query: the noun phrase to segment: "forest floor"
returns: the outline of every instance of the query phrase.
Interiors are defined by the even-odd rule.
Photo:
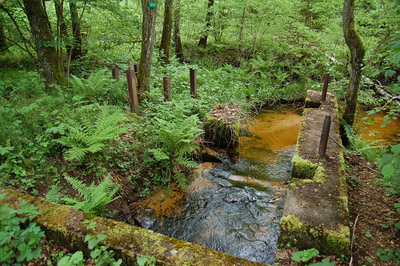
[[[334,261],[336,265],[350,265],[350,260],[352,265],[372,265],[376,266],[385,265],[400,265],[391,261],[382,261],[377,253],[378,249],[396,251],[400,250],[400,231],[396,229],[394,225],[400,218],[393,205],[400,199],[387,196],[385,188],[377,184],[380,174],[377,168],[362,157],[357,155],[350,155],[346,157],[346,169],[348,188],[348,195],[351,233],[352,241],[350,253],[348,258],[330,257],[330,261]],[[282,248],[277,260],[280,265],[304,265],[319,261],[326,256],[316,256],[313,260],[306,263],[295,262],[291,260],[292,253],[298,250],[291,247]]]

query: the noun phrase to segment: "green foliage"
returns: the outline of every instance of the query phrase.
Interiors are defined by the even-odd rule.
[[[350,144],[350,148],[354,151],[348,150],[344,151],[347,152],[355,152],[361,154],[369,161],[375,163],[377,163],[379,159],[382,155],[384,151],[382,148],[383,147],[375,146],[364,141],[358,136],[354,133],[352,127],[348,125],[345,121],[342,121],[346,134]]]
[[[199,147],[194,141],[203,131],[199,127],[199,120],[195,114],[180,121],[167,121],[157,118],[156,119],[155,125],[158,130],[156,134],[157,134],[158,147],[154,149],[149,149],[156,161],[162,164],[169,171],[169,175],[174,174],[174,177],[180,186],[185,186],[185,181],[184,177],[181,173],[181,166],[191,168],[197,165],[191,160],[186,157]]]
[[[84,241],[88,243],[88,247],[90,251],[90,258],[94,261],[96,266],[120,266],[122,263],[122,259],[114,260],[114,251],[109,250],[104,246],[99,246],[99,243],[108,237],[104,234],[99,234],[95,235],[87,234]],[[74,253],[63,254],[58,260],[57,266],[81,266],[85,265],[86,260],[84,258],[82,251],[78,251]],[[93,229],[95,225],[95,221],[87,225],[87,230]],[[88,221],[84,221],[84,223],[88,223]]]
[[[319,254],[319,252],[317,249],[313,248],[302,251],[294,252],[292,255],[291,259],[294,261],[299,262],[306,262],[308,261]]]
[[[389,261],[396,263],[400,263],[400,251],[387,250],[383,249],[377,249],[377,254],[382,261],[387,262],[391,262]]]
[[[74,74],[70,80],[74,95],[73,100],[79,102],[81,101],[91,103],[99,102],[106,103],[121,103],[124,96],[124,92],[122,90],[121,84],[116,84],[110,75],[111,71],[107,69],[103,69],[93,73],[86,79],[77,77]]]
[[[151,258],[143,257],[138,256],[136,261],[139,266],[155,266],[155,258],[153,255]]]
[[[335,264],[334,262],[330,262],[330,259],[328,258],[323,259],[321,262],[319,262],[314,263],[307,265],[310,266],[334,266]]]
[[[39,213],[30,204],[29,206],[24,200],[20,205],[22,209],[15,209],[10,207],[6,204],[1,205],[0,210],[0,262],[4,265],[21,265],[32,260],[40,257],[42,249],[39,245],[40,241],[44,237],[44,233],[36,223],[32,221]],[[6,194],[0,194],[0,200],[4,198]]]
[[[81,160],[88,154],[93,154],[103,150],[106,146],[107,142],[117,137],[118,135],[126,132],[128,127],[128,126],[121,123],[127,120],[127,118],[120,110],[112,110],[104,106],[96,117],[95,121],[91,121],[88,117],[84,117],[82,121],[78,121],[70,119],[66,127],[66,131],[65,135],[56,141],[69,148],[64,154],[65,159],[70,161]]]
[[[392,146],[390,150],[391,152],[386,153],[381,159],[380,164],[381,162],[381,171],[383,175],[383,180],[382,180],[385,185],[389,187],[392,194],[400,194],[400,144],[399,144]]]
[[[78,199],[66,197],[62,199],[68,204],[70,204],[75,208],[84,212],[100,215],[104,213],[108,204],[115,200],[119,198],[119,196],[114,198],[114,196],[121,186],[112,182],[110,176],[107,176],[99,185],[95,185],[93,181],[88,187],[82,181],[66,176],[65,178],[72,186],[76,190],[78,195]]]

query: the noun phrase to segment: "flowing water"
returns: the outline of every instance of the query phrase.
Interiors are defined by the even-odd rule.
[[[226,158],[223,163],[217,164],[205,163],[197,170],[197,174],[182,196],[178,189],[174,188],[168,194],[161,191],[150,197],[145,211],[146,215],[139,215],[135,217],[142,226],[172,237],[187,241],[253,261],[273,264],[275,256],[279,231],[279,222],[286,192],[288,180],[290,176],[290,167],[295,145],[299,131],[301,115],[289,110],[279,112],[265,111],[250,122],[250,137],[241,137],[235,158]]]

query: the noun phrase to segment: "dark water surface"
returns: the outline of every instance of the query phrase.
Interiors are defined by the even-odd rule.
[[[287,188],[286,184],[290,176],[290,167],[299,130],[301,115],[288,110],[284,112],[265,112],[255,117],[249,128],[252,137],[241,137],[237,158],[227,159],[222,164],[203,164],[201,168],[197,170],[196,176],[185,191],[184,199],[178,209],[167,215],[163,214],[162,219],[152,219],[148,217],[142,217],[142,223],[145,227],[169,236],[194,243],[252,261],[257,261],[270,264],[274,263],[279,232],[279,222]],[[173,192],[172,197],[178,197]]]

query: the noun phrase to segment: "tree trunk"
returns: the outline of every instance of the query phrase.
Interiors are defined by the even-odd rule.
[[[2,16],[0,14],[0,52],[7,51],[7,44],[5,32],[4,27],[4,20]]]
[[[163,59],[168,65],[170,61],[169,56],[170,58],[170,53],[171,35],[172,31],[173,11],[173,0],[165,0],[165,5],[164,20],[162,36],[160,47],[160,55],[162,59]]]
[[[184,62],[184,57],[183,52],[181,39],[180,32],[180,0],[176,0],[176,4],[174,16],[174,34],[175,54],[176,56],[182,64],[183,60]]]
[[[57,23],[60,30],[60,36],[59,36],[61,40],[66,37],[68,36],[67,26],[64,19],[63,6],[64,8],[64,1],[62,0],[55,0],[54,3],[55,3],[55,7],[57,18]]]
[[[351,54],[351,74],[349,82],[349,86],[346,93],[346,104],[343,119],[351,126],[353,125],[357,102],[358,92],[360,82],[362,74],[361,71],[363,60],[365,53],[364,47],[355,27],[354,16],[354,0],[344,0],[343,17],[343,30],[344,36],[346,43],[350,50]]]
[[[51,32],[49,20],[42,1],[40,0],[23,0],[25,10],[24,10],[28,18],[38,57],[39,62],[43,72],[43,75],[46,80],[47,84],[54,84],[65,85],[64,76],[57,56],[57,52],[54,46],[54,39]]]
[[[150,81],[151,69],[152,57],[154,48],[155,36],[155,32],[157,9],[149,7],[150,0],[141,0],[142,4],[143,17],[142,28],[142,36],[141,57],[139,65],[138,80],[138,91],[140,99],[144,98],[146,92],[150,90]]]
[[[211,21],[213,14],[213,13],[211,9],[212,8],[214,4],[214,0],[209,0],[208,3],[208,11],[206,17],[206,28],[205,33],[201,37],[199,41],[198,46],[202,48],[206,48],[207,44],[208,35],[208,31],[211,25]]]
[[[73,42],[72,47],[72,51],[70,51],[71,55],[71,60],[76,60],[83,56],[82,47],[82,40],[80,26],[80,20],[76,3],[70,2],[70,11],[72,24]]]

